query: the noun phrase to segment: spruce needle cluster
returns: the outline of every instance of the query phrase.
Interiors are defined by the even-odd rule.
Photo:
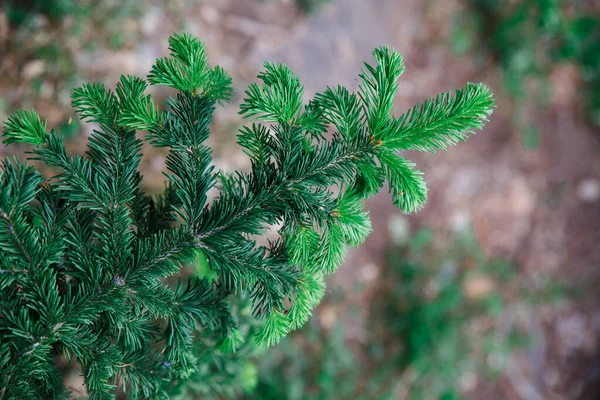
[[[240,130],[237,141],[251,160],[251,170],[227,173],[215,169],[207,142],[214,108],[231,97],[231,78],[223,68],[209,66],[203,43],[187,33],[170,37],[170,57],[158,59],[146,79],[123,75],[113,91],[100,84],[86,84],[74,91],[71,102],[80,119],[94,125],[86,154],[68,154],[61,132],[52,131],[35,111],[18,111],[4,123],[3,143],[27,143],[32,149],[27,156],[52,168],[57,173],[47,180],[33,167],[9,157],[0,164],[0,400],[59,399],[77,396],[66,389],[58,358],[80,366],[88,399],[112,399],[120,395],[135,399],[190,398],[190,393],[233,395],[249,374],[243,363],[248,346],[272,346],[307,321],[325,293],[325,277],[342,265],[347,246],[360,246],[372,230],[364,202],[387,185],[398,208],[407,214],[419,210],[428,198],[424,179],[413,163],[399,154],[402,150],[435,151],[465,140],[469,133],[481,128],[493,109],[492,93],[484,84],[469,84],[454,93],[443,93],[396,117],[391,114],[404,65],[400,54],[384,46],[374,50],[375,65],[365,64],[357,94],[342,87],[329,87],[305,104],[303,85],[291,69],[282,64],[266,63],[257,83],[249,85],[239,113],[253,122]],[[165,174],[168,181],[163,194],[145,194],[140,171],[142,140],[168,151]],[[162,107],[146,93],[149,85],[168,86],[175,92]],[[199,256],[209,261],[210,277],[181,272]],[[257,239],[276,227],[277,238],[259,246]],[[218,194],[213,198],[207,194],[214,187]]]

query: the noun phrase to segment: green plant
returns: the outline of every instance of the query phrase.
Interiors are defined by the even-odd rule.
[[[468,0],[467,4],[468,10],[457,18],[453,39],[454,48],[460,52],[471,51],[476,46],[494,57],[500,67],[507,91],[514,97],[519,107],[533,95],[536,104],[543,107],[547,104],[548,94],[548,77],[557,64],[567,62],[573,63],[578,66],[582,80],[582,99],[585,103],[589,118],[593,123],[600,124],[600,32],[600,18],[593,14],[585,2],[568,2],[560,0],[519,0],[508,3],[500,0]],[[522,129],[531,124],[524,115],[516,114],[517,122]]]
[[[368,213],[363,210],[363,200],[380,191],[386,177],[395,204],[406,213],[418,210],[426,200],[425,182],[411,163],[397,154],[401,150],[435,151],[466,139],[468,133],[481,127],[493,108],[492,94],[485,85],[469,84],[454,94],[444,93],[417,106],[399,118],[390,115],[403,66],[401,55],[383,46],[374,51],[376,66],[365,64],[359,94],[351,93],[342,87],[328,88],[303,107],[303,86],[286,65],[265,63],[261,84],[250,84],[239,111],[244,117],[262,120],[240,130],[239,142],[251,159],[251,171],[226,174],[214,170],[206,141],[214,107],[231,96],[231,77],[221,68],[208,66],[202,43],[188,34],[170,37],[171,57],[158,59],[146,79],[122,75],[114,93],[100,84],[86,84],[74,91],[71,102],[82,120],[97,124],[85,155],[67,155],[62,139],[33,111],[19,111],[9,118],[4,127],[4,143],[26,143],[34,147],[29,156],[56,169],[58,174],[46,180],[32,167],[11,159],[3,161],[0,179],[0,399],[58,398],[67,395],[54,357],[65,357],[80,364],[90,399],[110,399],[120,392],[131,398],[161,398],[193,392],[214,393],[242,390],[235,374],[251,375],[235,348],[274,345],[290,331],[303,325],[325,292],[324,275],[334,272],[343,260],[346,245],[359,245],[371,231]],[[137,131],[146,131],[145,139],[154,146],[169,148],[166,164],[168,183],[164,193],[152,197],[143,192],[138,168],[142,155]],[[178,90],[161,111],[146,92],[148,83]],[[182,267],[203,256],[213,275],[192,276]],[[278,238],[260,246],[255,239],[277,228]],[[329,140],[323,136],[330,124],[337,130]],[[217,198],[209,202],[209,189],[217,188]]]

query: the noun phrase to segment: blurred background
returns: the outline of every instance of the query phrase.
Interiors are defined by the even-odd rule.
[[[486,128],[468,141],[437,155],[407,154],[425,174],[429,187],[429,202],[422,212],[407,217],[394,208],[385,192],[368,202],[374,231],[364,246],[349,251],[346,264],[330,279],[327,296],[306,327],[244,366],[242,377],[249,399],[459,399],[588,400],[600,398],[600,141],[600,1],[592,0],[42,0],[2,0],[0,10],[0,116],[3,121],[13,110],[33,107],[69,138],[72,149],[82,150],[90,128],[79,123],[69,103],[72,89],[85,81],[101,81],[113,88],[120,74],[145,75],[157,57],[167,55],[167,37],[177,31],[188,31],[205,41],[211,63],[223,66],[233,77],[235,92],[231,104],[217,110],[210,141],[218,168],[229,170],[249,168],[249,161],[236,144],[236,131],[243,124],[236,112],[246,86],[255,80],[263,61],[282,61],[296,71],[306,86],[307,99],[327,85],[341,84],[357,90],[360,69],[374,47],[388,43],[404,55],[406,66],[395,111],[397,115],[430,96],[463,86],[467,81],[486,82],[495,92],[498,108]],[[163,188],[165,154],[148,147],[144,161],[145,183],[150,190]],[[159,90],[153,93],[159,100],[170,94]],[[75,389],[80,378],[74,375],[69,383]]]

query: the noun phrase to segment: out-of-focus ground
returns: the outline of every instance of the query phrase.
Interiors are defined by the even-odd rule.
[[[519,267],[515,278],[537,287],[551,281],[579,293],[562,300],[559,305],[539,304],[524,311],[532,344],[528,349],[515,352],[504,372],[493,381],[477,379],[465,388],[465,395],[474,399],[596,399],[600,394],[594,387],[600,379],[598,283],[600,276],[600,131],[585,123],[577,98],[577,76],[568,65],[557,67],[551,76],[550,105],[545,111],[532,111],[541,133],[538,149],[526,150],[512,124],[512,103],[504,93],[497,69],[475,65],[471,55],[458,56],[449,49],[450,21],[462,9],[459,0],[336,0],[309,17],[302,15],[292,1],[208,0],[182,1],[145,1],[138,14],[122,19],[119,26],[97,18],[84,25],[77,38],[63,36],[71,21],[53,22],[39,20],[37,29],[18,39],[6,26],[6,16],[0,17],[0,115],[4,118],[16,108],[34,108],[54,126],[64,124],[73,114],[68,97],[73,87],[84,81],[101,81],[113,88],[120,74],[145,75],[157,57],[167,54],[167,37],[176,31],[186,30],[204,40],[211,63],[221,65],[232,74],[235,92],[231,104],[217,111],[211,141],[217,166],[229,170],[248,167],[249,162],[235,143],[235,132],[242,123],[236,112],[246,86],[256,78],[264,60],[285,62],[298,73],[306,87],[307,99],[327,85],[342,84],[355,91],[363,59],[371,61],[372,48],[387,43],[402,52],[406,64],[395,111],[398,115],[416,103],[438,93],[462,87],[466,81],[485,82],[496,92],[497,108],[486,128],[468,141],[439,154],[406,154],[424,172],[429,188],[429,203],[419,214],[403,217],[391,203],[391,197],[384,193],[367,202],[373,222],[373,233],[364,246],[351,250],[346,263],[328,284],[347,293],[342,302],[326,301],[315,316],[324,330],[343,322],[348,344],[365,360],[360,348],[376,333],[371,327],[370,303],[378,301],[381,286],[388,276],[383,256],[392,241],[399,241],[422,225],[429,227],[440,244],[449,243],[457,233],[470,229],[486,255],[508,259]],[[164,154],[147,147],[144,168],[147,186],[157,189],[163,187]],[[70,57],[60,65],[36,58],[35,47],[59,42]],[[490,287],[485,277],[465,287],[466,294]],[[118,49],[111,48],[109,39],[88,47],[87,42],[104,37],[119,41]],[[71,80],[58,79],[61,70],[73,72]]]

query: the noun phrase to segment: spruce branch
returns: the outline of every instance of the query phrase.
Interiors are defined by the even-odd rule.
[[[365,62],[365,68],[360,75],[363,81],[360,90],[359,95],[364,105],[364,111],[370,133],[378,139],[381,132],[385,130],[389,124],[391,118],[390,113],[394,103],[395,97],[399,87],[398,80],[404,71],[405,67],[402,57],[398,52],[391,50],[384,46],[374,49],[373,54],[377,65],[375,67]]]
[[[161,85],[171,87],[189,95],[194,96],[199,93],[215,101],[228,101],[231,95],[231,79],[224,69],[219,67],[211,68],[208,64],[203,43],[188,33],[172,35],[169,41],[172,58],[162,58],[157,60],[148,76],[148,82],[153,85]]]
[[[47,121],[42,121],[39,115],[33,110],[22,110],[17,112],[6,121],[3,133],[5,145],[18,142],[38,145],[44,143],[47,133]]]
[[[458,90],[454,93],[448,92],[440,94],[435,97],[416,106],[391,124],[390,128],[381,136],[385,147],[394,150],[411,150],[435,152],[436,149],[444,150],[449,146],[466,140],[468,134],[481,129],[493,110],[494,104],[491,90],[483,84],[468,83],[463,89]]]
[[[112,91],[105,89],[104,85],[100,83],[95,83],[91,84],[85,84],[81,87],[75,89],[71,97],[72,101],[72,105],[79,114],[82,120],[102,124],[109,126],[114,125],[117,119],[119,111],[119,106],[117,98]]]
[[[339,86],[333,88],[327,87],[323,93],[316,94],[310,106],[315,108],[322,113],[327,122],[332,123],[341,134],[347,137],[351,137],[359,135],[362,128],[362,108],[357,95],[349,92],[345,87]]]
[[[414,169],[415,164],[409,161],[382,147],[377,154],[378,159],[383,167],[388,181],[390,193],[392,193],[394,203],[405,212],[409,213],[414,212],[423,207],[427,199],[427,190],[425,182],[420,171]]]
[[[53,358],[63,356],[80,363],[89,399],[111,399],[118,390],[130,398],[161,398],[188,393],[232,394],[239,390],[243,363],[256,344],[269,346],[279,342],[291,330],[303,326],[325,293],[325,276],[334,272],[343,262],[347,246],[359,246],[372,231],[364,200],[378,193],[387,179],[394,203],[405,212],[413,212],[425,205],[427,190],[421,173],[398,151],[443,149],[481,128],[494,107],[490,91],[483,85],[470,84],[453,95],[446,93],[425,102],[398,118],[391,114],[399,78],[405,67],[400,54],[384,46],[374,51],[376,65],[365,64],[358,94],[341,87],[330,87],[303,106],[304,88],[289,66],[267,63],[258,77],[261,83],[249,85],[239,113],[255,122],[239,131],[238,142],[251,160],[250,171],[227,174],[216,170],[207,144],[214,107],[231,97],[231,78],[222,68],[209,66],[203,44],[191,35],[178,33],[169,40],[170,57],[157,60],[146,80],[123,75],[114,93],[100,84],[86,84],[74,91],[72,105],[83,121],[97,123],[85,155],[68,155],[63,140],[33,111],[18,111],[5,122],[4,143],[24,142],[33,145],[32,157],[55,169],[58,174],[45,181],[34,168],[8,159],[0,165],[0,374],[0,399],[55,398],[67,395]],[[140,168],[142,141],[136,136],[139,130],[147,131],[146,139],[154,146],[168,148],[165,192],[154,196],[145,193]],[[160,108],[146,92],[148,85],[166,85],[179,91]],[[209,271],[190,279],[179,271],[199,259],[205,259]],[[265,244],[258,240],[275,229],[278,237]],[[209,201],[208,191],[215,188],[217,196]],[[209,378],[202,371],[215,371]]]
[[[256,83],[251,84],[246,92],[247,96],[240,107],[240,114],[247,118],[254,117],[258,117],[267,122],[278,122],[283,123],[290,122],[298,116],[302,106],[303,88],[298,77],[284,64],[274,64],[266,62],[264,65],[265,71],[260,73],[257,77],[263,81],[263,88],[259,87]]]

